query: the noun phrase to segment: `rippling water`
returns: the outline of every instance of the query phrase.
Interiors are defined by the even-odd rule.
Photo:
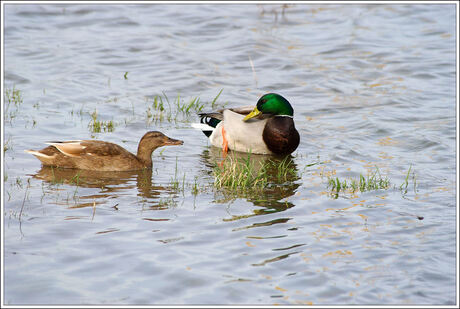
[[[453,4],[367,5],[298,4],[294,5],[154,4],[119,5],[5,4],[4,9],[4,88],[19,90],[23,102],[4,103],[3,215],[4,219],[4,299],[6,304],[358,304],[455,304],[456,300],[456,50],[456,8]],[[239,193],[213,188],[213,162],[220,160],[220,152],[210,148],[204,135],[189,126],[198,120],[195,113],[180,112],[172,101],[188,102],[197,96],[210,110],[211,102],[223,88],[216,106],[253,105],[264,92],[279,92],[293,104],[301,142],[289,161],[295,177],[258,193]],[[141,136],[148,130],[159,130],[172,137],[184,139],[184,145],[155,151],[153,173],[82,173],[41,168],[39,161],[22,150],[43,148],[45,141],[90,138],[112,141],[134,151]],[[334,196],[328,186],[329,177],[350,179],[377,169],[391,181],[391,188]],[[115,123],[114,132],[92,133],[88,126],[96,110],[98,119]],[[162,117],[152,106],[156,95],[171,101]]]

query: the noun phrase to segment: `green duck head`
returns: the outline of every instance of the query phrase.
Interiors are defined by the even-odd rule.
[[[294,111],[290,103],[282,96],[278,94],[274,93],[269,93],[262,96],[258,101],[256,106],[252,112],[246,116],[243,120],[245,121],[249,119],[257,116],[260,114],[284,115],[289,116],[293,116]]]

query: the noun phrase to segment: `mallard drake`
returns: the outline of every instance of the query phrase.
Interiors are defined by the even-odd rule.
[[[123,171],[138,170],[146,168],[151,170],[152,166],[152,152],[159,147],[169,145],[182,145],[183,141],[170,138],[158,131],[149,131],[141,139],[138,146],[137,155],[131,153],[122,147],[116,144],[108,142],[95,140],[80,140],[57,142],[48,142],[49,146],[41,150],[25,150],[37,157],[45,166],[52,166],[66,168],[75,168],[84,170],[105,171]]]
[[[300,140],[299,134],[295,127],[293,117],[294,112],[290,103],[281,95],[274,93],[269,93],[262,96],[258,101],[256,107],[245,107],[225,109],[209,113],[199,113],[201,124],[193,124],[194,127],[202,130],[205,135],[209,137],[211,144],[217,147],[223,148],[225,154],[229,149],[242,152],[249,152],[257,154],[269,154],[284,155],[292,153],[298,147]]]

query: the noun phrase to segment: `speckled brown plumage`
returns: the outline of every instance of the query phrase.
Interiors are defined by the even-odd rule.
[[[158,131],[149,131],[140,140],[136,156],[122,147],[113,143],[102,141],[90,140],[59,142],[52,142],[50,146],[38,151],[30,150],[26,151],[36,156],[44,165],[66,168],[74,168],[87,170],[106,171],[122,171],[137,170],[145,168],[152,168],[152,161],[151,157],[152,153],[156,148],[167,145],[182,145],[182,141],[170,138]]]

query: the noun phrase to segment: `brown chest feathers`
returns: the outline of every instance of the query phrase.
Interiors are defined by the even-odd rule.
[[[280,117],[276,117],[270,118],[267,122],[263,132],[263,139],[269,150],[276,154],[283,155],[289,154],[296,150],[298,146],[300,141],[300,137],[298,132],[295,127],[293,119],[290,117]]]

